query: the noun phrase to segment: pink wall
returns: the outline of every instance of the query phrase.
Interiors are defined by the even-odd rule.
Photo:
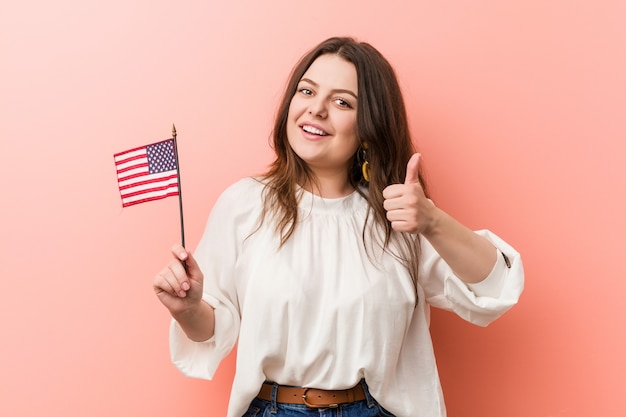
[[[168,137],[173,121],[179,133],[188,246],[195,247],[209,210],[219,192],[235,179],[261,171],[271,159],[267,141],[275,106],[291,65],[308,48],[329,35],[351,34],[374,44],[394,63],[405,90],[411,121],[438,204],[473,228],[490,228],[506,238],[524,255],[528,283],[520,305],[487,329],[474,327],[447,313],[435,312],[432,327],[450,417],[623,416],[626,410],[623,382],[626,369],[624,242],[626,166],[626,7],[624,1],[558,0],[384,2],[356,0],[219,2],[147,0],[125,1],[4,1],[0,6],[1,246],[0,276],[3,284],[0,360],[0,416],[224,416],[233,367],[232,356],[212,383],[183,378],[169,362],[167,343],[168,316],[151,292],[151,278],[168,259],[168,247],[179,239],[176,198],[121,210],[111,155],[116,152]]]

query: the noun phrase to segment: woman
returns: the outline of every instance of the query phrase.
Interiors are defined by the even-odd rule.
[[[470,322],[485,326],[516,303],[523,287],[523,271],[519,253],[489,231],[473,232],[445,213],[428,198],[420,170],[420,154],[414,154],[401,92],[392,67],[374,47],[348,38],[330,38],[311,50],[294,68],[277,115],[273,134],[276,157],[265,176],[241,180],[227,189],[216,202],[194,256],[179,245],[172,248],[174,260],[154,278],[154,291],[173,316],[170,337],[172,361],[188,376],[210,379],[219,363],[238,342],[237,365],[227,416],[319,416],[322,408],[326,415],[421,417],[446,415],[429,332],[429,305],[451,310]]]

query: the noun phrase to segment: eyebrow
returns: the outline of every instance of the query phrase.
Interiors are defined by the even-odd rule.
[[[358,96],[355,93],[350,90],[346,89],[333,89],[332,92],[337,93],[343,93],[348,94],[352,96],[356,99],[358,100]],[[306,82],[311,84],[316,87],[320,87],[318,86],[320,85],[310,79],[306,78],[302,78],[299,82]]]

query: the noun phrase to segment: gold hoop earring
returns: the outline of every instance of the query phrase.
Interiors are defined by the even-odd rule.
[[[362,165],[362,173],[363,177],[366,182],[369,182],[370,180],[369,166],[368,161],[364,161]]]
[[[368,148],[368,143],[363,141],[362,145],[361,154],[361,158],[363,161],[361,168],[362,168],[362,173],[363,179],[367,182],[371,181],[370,180],[370,175],[369,164],[367,160],[367,155],[366,151]]]

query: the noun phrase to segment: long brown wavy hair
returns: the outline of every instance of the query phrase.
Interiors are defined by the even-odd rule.
[[[362,148],[355,153],[351,168],[347,174],[350,183],[369,203],[369,209],[362,235],[364,245],[369,236],[383,248],[402,261],[409,271],[416,288],[417,282],[420,250],[419,241],[415,235],[393,231],[383,206],[383,189],[391,184],[404,183],[408,161],[415,151],[409,129],[403,97],[393,68],[380,52],[367,43],[357,41],[348,37],[333,37],[324,41],[304,55],[293,69],[277,112],[272,137],[276,157],[263,177],[265,183],[263,219],[269,214],[277,220],[277,231],[281,238],[281,245],[285,243],[293,233],[298,222],[298,185],[302,186],[314,184],[316,180],[305,162],[297,156],[290,146],[287,137],[287,123],[290,104],[301,79],[312,63],[321,55],[334,54],[353,64],[356,68],[358,87],[356,134],[361,144],[367,143],[367,157],[370,173],[369,183],[362,177]],[[426,184],[420,171],[419,180],[426,193]],[[367,225],[372,222],[375,227],[371,228],[372,233],[366,233]],[[390,251],[390,242],[395,242],[396,251]]]

